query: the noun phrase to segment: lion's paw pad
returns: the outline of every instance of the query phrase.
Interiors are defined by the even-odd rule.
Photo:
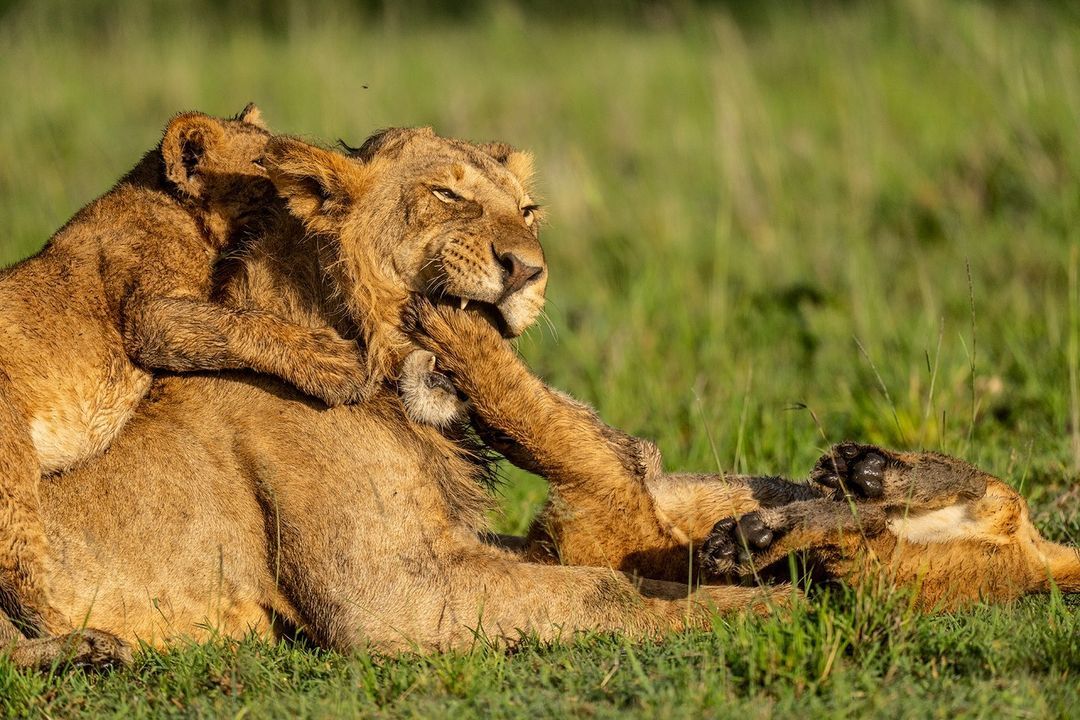
[[[885,472],[889,465],[891,456],[888,452],[871,445],[865,445],[852,442],[846,442],[834,446],[830,452],[820,458],[811,474],[811,480],[826,487],[865,499],[879,499],[884,495],[885,485]]]
[[[726,518],[716,523],[699,551],[699,561],[703,569],[718,574],[739,571],[740,566],[748,566],[758,553],[769,548],[776,538],[776,533],[765,522],[760,513],[753,512],[737,518]]]

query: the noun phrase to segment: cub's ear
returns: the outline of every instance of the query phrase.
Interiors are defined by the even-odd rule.
[[[165,167],[166,177],[181,191],[191,196],[197,196],[202,192],[206,167],[223,140],[224,135],[220,122],[214,118],[197,112],[189,112],[178,115],[171,120],[166,129],[161,144],[161,151]]]
[[[526,191],[530,191],[534,172],[534,159],[531,152],[518,150],[507,144],[500,142],[492,142],[478,146],[479,148],[503,165],[516,177]]]
[[[268,131],[268,128],[262,116],[261,109],[254,103],[252,102],[247,104],[241,112],[236,115],[233,119],[256,127],[260,129]]]
[[[358,176],[360,168],[340,155],[287,136],[274,136],[266,147],[263,164],[278,193],[288,204],[290,211],[313,230],[333,230],[337,220],[346,214],[362,185]]]

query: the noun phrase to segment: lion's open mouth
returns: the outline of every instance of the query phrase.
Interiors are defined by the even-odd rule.
[[[499,331],[502,336],[508,338],[513,337],[509,324],[501,309],[493,303],[450,295],[442,295],[436,298],[432,297],[428,298],[437,305],[448,305],[481,315]]]

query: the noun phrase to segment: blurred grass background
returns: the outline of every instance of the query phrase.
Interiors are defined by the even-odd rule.
[[[845,438],[958,453],[1021,486],[1048,535],[1080,541],[1080,288],[1080,11],[1074,3],[1020,4],[904,0],[886,3],[541,2],[532,4],[462,3],[108,2],[86,2],[0,2],[0,223],[0,261],[8,264],[35,251],[74,211],[105,190],[157,141],[168,116],[185,108],[230,115],[254,99],[274,130],[355,144],[381,126],[431,124],[441,133],[477,140],[502,139],[537,153],[540,189],[551,220],[543,238],[550,263],[550,328],[538,326],[519,346],[546,380],[596,405],[607,422],[658,441],[670,467],[803,474],[827,444]],[[508,468],[497,526],[520,531],[544,496],[543,484]],[[1078,666],[1076,610],[1056,609],[1045,631],[1073,684]],[[992,656],[1012,634],[999,614],[955,629]],[[729,700],[773,693],[755,670],[777,661],[766,648],[721,696]],[[1011,696],[1053,712],[1069,706],[1062,695],[1045,707],[1034,700],[1064,689],[1038,679],[1006,685]],[[932,634],[919,650],[868,676],[879,680],[905,664],[924,669],[945,636]],[[820,680],[789,678],[773,699],[820,686]],[[985,698],[978,671],[963,692]],[[45,704],[55,714],[72,694]],[[640,693],[620,706],[641,709]]]

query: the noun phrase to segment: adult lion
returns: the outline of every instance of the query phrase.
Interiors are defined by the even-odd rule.
[[[444,433],[408,420],[394,387],[387,387],[360,406],[329,409],[269,377],[237,372],[210,376],[160,377],[141,408],[105,454],[44,484],[42,501],[57,587],[55,605],[77,625],[83,622],[125,638],[160,643],[178,635],[204,637],[208,625],[229,634],[276,630],[283,623],[300,626],[319,643],[343,650],[368,642],[380,647],[443,647],[471,639],[477,625],[494,636],[516,637],[520,630],[550,637],[580,629],[620,629],[641,634],[707,621],[706,600],[727,608],[747,606],[762,594],[743,588],[706,589],[688,606],[684,585],[647,582],[642,592],[627,576],[607,569],[535,565],[482,541],[482,517],[489,504],[487,459],[461,432]],[[401,328],[400,313],[410,293],[434,293],[480,304],[508,335],[529,326],[542,305],[546,273],[527,189],[528,157],[501,145],[476,146],[437,137],[428,130],[382,132],[349,158],[288,139],[275,140],[267,152],[266,167],[293,214],[277,210],[261,238],[225,273],[219,300],[235,308],[270,311],[304,326],[332,326],[346,337],[360,337],[370,355],[391,368],[411,349]],[[41,663],[60,643],[22,642],[12,655],[17,662]],[[76,643],[74,651],[95,658],[96,648]]]
[[[126,637],[161,644],[173,637],[279,631],[296,625],[326,648],[444,648],[473,640],[477,628],[491,638],[515,639],[523,632],[549,639],[578,630],[616,630],[639,636],[710,623],[713,610],[758,609],[786,593],[734,586],[687,588],[688,542],[704,540],[718,518],[802,499],[809,490],[774,479],[662,476],[654,446],[603,425],[591,411],[539,383],[510,351],[493,325],[512,335],[530,324],[542,304],[545,271],[527,189],[528,159],[502,146],[476,146],[440,138],[423,129],[380,133],[348,158],[282,137],[271,142],[266,167],[293,214],[274,212],[265,233],[223,277],[220,300],[234,307],[271,311],[300,324],[333,326],[391,367],[413,349],[407,339],[414,323],[469,397],[476,425],[489,443],[550,478],[556,503],[528,541],[497,540],[483,532],[488,466],[482,449],[459,428],[443,432],[410,420],[395,389],[388,386],[360,406],[327,409],[274,379],[247,373],[159,378],[139,412],[105,455],[46,484],[42,499],[58,588],[56,603],[71,617]],[[86,662],[99,659],[92,642],[76,636],[68,641],[20,641],[11,652],[17,664],[42,664],[67,651]],[[401,317],[411,295],[451,296],[471,311],[419,305]],[[553,565],[553,545],[564,560],[581,566]]]

